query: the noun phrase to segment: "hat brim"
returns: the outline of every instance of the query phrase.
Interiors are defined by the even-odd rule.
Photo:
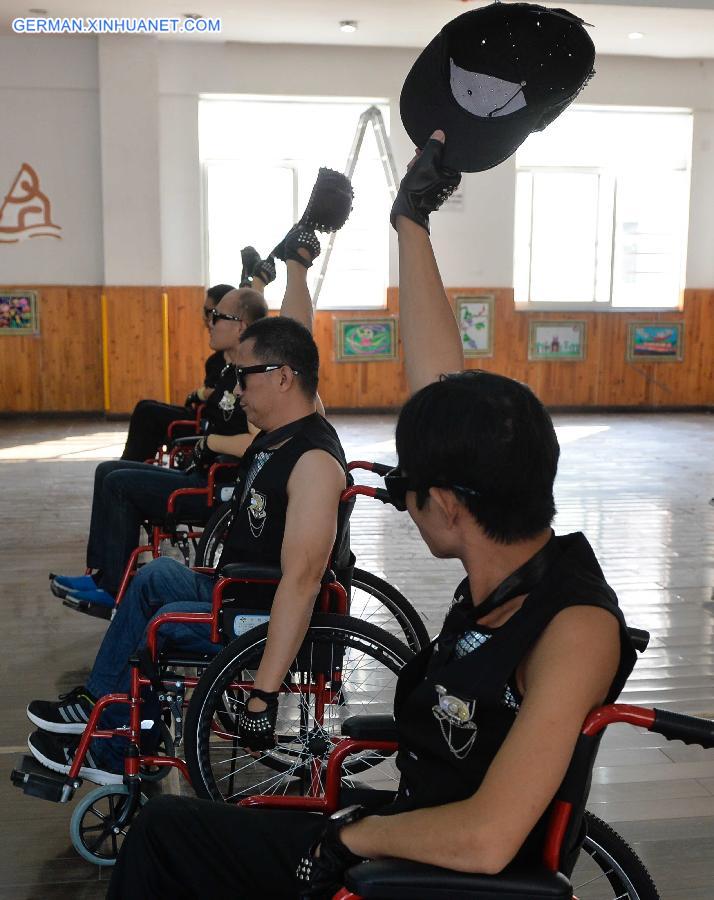
[[[444,131],[446,138],[442,164],[459,172],[476,172],[492,168],[512,155],[539,123],[543,111],[527,107],[505,116],[482,118],[470,114],[459,105],[452,95],[448,78],[443,71],[442,33],[440,33],[423,50],[405,79],[400,98],[400,114],[405,130],[417,148],[422,148],[435,130],[440,129]]]

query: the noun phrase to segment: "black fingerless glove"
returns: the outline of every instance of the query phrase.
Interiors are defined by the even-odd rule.
[[[207,437],[203,436],[194,445],[192,453],[192,463],[197,469],[205,471],[217,460],[219,454],[208,447],[207,441]]]
[[[402,180],[391,211],[390,220],[395,229],[397,216],[405,216],[418,224],[429,232],[429,215],[438,209],[460,184],[461,174],[441,165],[443,146],[442,142],[432,138],[428,140],[424,148]]]
[[[344,884],[344,873],[352,867],[364,861],[365,858],[355,854],[347,848],[340,838],[340,830],[368,813],[362,806],[354,806],[338,812],[328,823],[318,842],[313,845],[308,856],[300,861],[296,874],[299,882],[299,900],[330,900]],[[319,856],[314,855],[319,846]]]
[[[266,285],[275,280],[276,276],[276,272],[275,261],[272,255],[268,255],[267,259],[259,260],[254,269],[252,275],[261,279]]]
[[[184,402],[184,407],[192,407],[200,405],[203,402],[198,393],[198,391],[194,391],[188,394]]]
[[[271,255],[283,261],[292,260],[296,261],[308,269],[320,253],[320,245],[314,231],[298,223],[288,231],[285,237],[272,251]],[[301,248],[306,249],[311,257],[310,262],[297,252]]]
[[[238,721],[239,741],[242,746],[252,751],[263,751],[276,747],[275,730],[278,708],[279,692],[266,692],[253,687]],[[251,712],[248,708],[248,702],[254,697],[263,701],[267,704],[267,708],[260,712]]]

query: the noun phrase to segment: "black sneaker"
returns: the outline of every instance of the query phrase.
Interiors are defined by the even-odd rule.
[[[80,740],[78,736],[58,736],[39,730],[34,732],[29,736],[27,741],[29,749],[38,762],[53,771],[64,774],[68,774]],[[94,757],[90,745],[79,772],[79,776],[100,785],[115,784],[122,784],[124,775],[123,771],[111,771],[103,767]]]
[[[251,277],[255,269],[260,263],[260,254],[253,246],[247,246],[241,249],[242,272],[241,276],[240,287],[250,287],[251,283]]]
[[[26,712],[31,722],[45,731],[61,734],[81,734],[87,724],[95,702],[84,686],[80,686],[67,693],[59,696],[59,701],[50,701],[34,700],[28,706]]]

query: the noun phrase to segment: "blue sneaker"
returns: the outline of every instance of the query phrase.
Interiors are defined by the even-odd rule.
[[[115,597],[95,585],[94,589],[88,590],[72,590],[67,592],[65,600],[71,601],[78,606],[83,605],[95,605],[107,607],[113,607],[115,603]]]
[[[61,599],[65,598],[69,592],[74,590],[85,591],[95,590],[98,586],[91,575],[74,576],[50,575],[51,589],[52,593]]]

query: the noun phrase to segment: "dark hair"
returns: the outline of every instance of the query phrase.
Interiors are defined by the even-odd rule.
[[[224,284],[218,284],[207,288],[206,295],[216,306],[223,297],[229,292],[236,289],[232,285]]]
[[[298,379],[303,392],[313,399],[317,392],[319,363],[318,349],[308,329],[296,320],[283,316],[263,318],[249,326],[241,337],[241,343],[250,339],[254,340],[254,353],[263,363],[282,363],[301,373]]]
[[[268,315],[268,307],[264,297],[260,292],[250,288],[241,288],[237,290],[238,304],[241,313],[247,325],[249,325]]]
[[[403,406],[396,428],[396,448],[400,465],[417,491],[417,505],[422,509],[430,486],[458,485],[474,489],[479,495],[457,494],[489,538],[507,544],[533,537],[550,525],[555,514],[553,487],[560,450],[551,419],[543,405],[527,386],[506,377],[478,370],[443,377],[419,391]]]

